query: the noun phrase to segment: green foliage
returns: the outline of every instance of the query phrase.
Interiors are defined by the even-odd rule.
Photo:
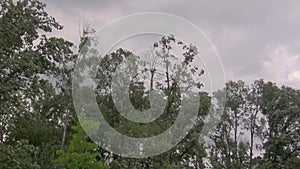
[[[37,163],[38,148],[28,143],[28,141],[23,140],[19,141],[14,145],[10,145],[0,144],[0,168],[3,169],[22,169],[26,168],[35,169],[39,169],[43,168],[39,165]]]
[[[296,168],[300,161],[299,155],[299,121],[300,95],[299,91],[285,86],[279,88],[275,84],[270,82],[266,83],[261,80],[256,80],[250,87],[240,82],[231,82],[227,83],[227,88],[228,96],[224,111],[220,113],[222,116],[221,121],[216,131],[211,137],[213,141],[213,145],[209,147],[210,153],[210,159],[211,165],[215,168]],[[263,156],[259,155],[254,156],[254,150],[265,151]],[[236,140],[236,130],[243,139]]]
[[[186,98],[195,95],[199,96],[198,116],[193,123],[194,127],[182,141],[172,149],[160,155],[143,159],[123,158],[103,150],[90,140],[79,124],[72,126],[72,132],[70,126],[77,121],[73,108],[70,88],[71,74],[76,57],[72,50],[73,44],[61,38],[46,36],[55,29],[60,30],[62,26],[53,17],[49,16],[45,10],[46,5],[38,0],[0,0],[0,9],[0,168],[7,169],[39,169],[68,168],[72,169],[81,168],[107,168],[106,163],[112,169],[127,168],[175,168],[194,168],[239,169],[249,168],[268,169],[292,169],[299,168],[300,162],[300,120],[300,91],[289,87],[279,87],[270,82],[266,83],[262,80],[255,81],[249,86],[242,81],[229,81],[226,85],[227,99],[222,97],[224,91],[215,92],[215,96],[220,102],[225,101],[225,106],[218,104],[214,105],[214,115],[220,115],[221,120],[216,129],[211,135],[212,144],[206,147],[199,141],[200,134],[203,128],[203,123],[211,104],[211,97],[206,93],[200,91],[202,84],[198,79],[204,72],[193,63],[198,50],[195,46],[183,44],[172,35],[164,37],[152,46],[156,57],[151,64],[147,64],[138,62],[139,57],[124,49],[120,49],[105,56],[99,65],[97,76],[97,102],[107,122],[119,132],[132,137],[142,138],[157,135],[171,126],[178,114],[182,99],[181,92],[187,92]],[[120,115],[110,95],[110,90],[112,79],[112,74],[121,63],[130,60],[145,68],[133,78],[129,87],[130,93],[129,98],[134,108],[142,111],[150,108],[150,95],[166,96],[166,108],[161,116],[156,120],[148,124],[136,123],[129,120]],[[92,43],[99,44],[89,36],[95,31],[86,29],[83,33],[79,50],[81,56],[92,55],[82,67],[97,72],[96,67],[90,67],[98,54],[96,50],[91,47]],[[101,126],[96,121],[91,121],[92,117],[78,116],[82,125],[91,124],[89,129],[94,135]],[[182,51],[182,57],[178,58],[171,53],[174,48]],[[183,78],[177,82],[175,76],[179,71]],[[261,151],[263,155],[255,154],[255,150]],[[204,164],[204,158],[208,156],[209,161]],[[137,70],[133,63],[130,68]],[[148,78],[147,82],[140,74]],[[163,140],[156,144],[163,144]],[[180,89],[179,85],[186,86]]]
[[[42,123],[51,121],[52,125],[58,125],[58,119],[64,111],[62,109],[65,107],[64,102],[57,103],[62,100],[67,100],[66,98],[62,99],[61,94],[56,92],[61,86],[51,84],[49,80],[52,78],[59,80],[64,76],[66,76],[64,68],[60,66],[74,57],[71,50],[72,43],[66,41],[61,38],[51,37],[49,38],[43,33],[52,31],[52,29],[61,29],[62,27],[57,23],[53,17],[49,16],[44,10],[45,4],[35,0],[22,0],[15,2],[9,0],[5,0],[0,3],[1,7],[0,12],[0,63],[1,78],[0,85],[0,109],[1,129],[1,138],[19,127],[13,124],[25,116],[31,118],[40,119],[44,120]],[[12,135],[6,139],[14,140]]]
[[[242,127],[244,109],[246,102],[247,89],[245,86],[244,82],[240,81],[235,82],[231,81],[226,84],[226,90],[227,94],[225,106],[220,114],[221,118],[216,130],[211,136],[213,143],[214,144],[209,147],[210,151],[210,159],[213,167],[220,168],[230,168],[235,169],[242,168],[246,168],[249,161],[249,156],[247,152],[249,147],[248,143],[241,140],[240,138],[243,134]],[[218,93],[215,94],[218,95]]]
[[[98,169],[105,168],[104,164],[97,160],[100,160],[99,153],[95,150],[97,150],[97,144],[91,141],[85,133],[80,124],[76,124],[78,125],[71,127],[74,132],[74,133],[66,151],[62,150],[58,150],[57,152],[58,158],[56,159],[56,163],[68,169]]]
[[[264,94],[263,107],[262,111],[266,118],[268,129],[263,132],[265,141],[264,145],[265,151],[265,161],[272,164],[272,168],[282,168],[286,167],[290,168],[294,168],[298,166],[300,161],[300,147],[299,143],[300,137],[299,132],[300,134],[299,122],[300,116],[299,112],[300,104],[300,91],[287,87],[278,88],[275,84],[269,82],[264,85]]]
[[[71,49],[73,44],[61,38],[45,36],[47,33],[51,32],[55,29],[59,30],[63,28],[53,17],[49,16],[45,10],[46,5],[38,0],[20,0],[16,1],[8,0],[0,0],[0,9],[0,142],[1,146],[7,147],[19,144],[19,140],[27,140],[29,144],[40,150],[35,153],[35,163],[43,168],[48,169],[56,168],[53,163],[54,153],[57,149],[61,141],[62,132],[61,125],[61,119],[65,116],[66,110],[73,110],[70,106],[71,101],[69,96],[67,90],[63,91],[68,83],[68,79],[70,75],[71,67],[64,66],[72,61],[75,56]],[[17,165],[26,165],[26,161],[20,157],[21,162]],[[33,167],[21,167],[24,168],[35,168]],[[73,120],[69,119],[70,123]]]
[[[183,141],[171,150],[160,155],[144,159],[137,159],[123,158],[110,154],[103,150],[99,150],[103,156],[105,156],[106,162],[110,163],[111,168],[160,168],[163,166],[184,167],[189,168],[192,164],[197,168],[205,168],[202,159],[206,154],[202,144],[199,143],[199,134],[202,128],[204,116],[207,115],[210,104],[210,99],[207,93],[198,92],[201,86],[199,81],[194,81],[204,73],[197,66],[193,65],[193,60],[197,53],[197,49],[193,45],[188,46],[176,41],[173,35],[162,37],[159,42],[154,44],[155,58],[150,66],[139,60],[139,56],[134,55],[132,52],[120,49],[105,56],[102,58],[97,75],[97,100],[100,109],[106,121],[119,132],[132,137],[141,138],[154,136],[168,129],[173,123],[177,117],[180,105],[183,99],[181,95],[182,89],[187,94],[185,99],[196,95],[199,99],[200,105],[198,109],[190,111],[198,111],[198,116],[194,123],[194,128]],[[111,95],[110,90],[112,79],[112,74],[116,71],[118,66],[123,62],[129,63],[129,59],[134,64],[128,66],[131,72],[139,71],[137,65],[143,67],[133,78],[129,87],[129,98],[134,108],[142,111],[150,108],[150,95],[162,98],[166,96],[166,107],[162,115],[150,123],[138,123],[131,121],[120,115]],[[171,54],[171,49],[176,47],[182,49],[183,53],[182,58],[177,58]],[[146,83],[145,78],[149,78],[150,88],[146,88]],[[177,82],[176,75],[180,73],[183,77]],[[82,57],[88,57],[85,54],[90,52],[85,50]],[[121,88],[125,84],[120,83],[117,87]],[[127,77],[125,70],[122,77]],[[179,85],[186,86],[180,90]],[[159,77],[164,80],[154,80]],[[87,66],[86,70],[90,70],[90,66]],[[181,60],[178,64],[177,60]],[[159,145],[164,143],[156,143]],[[175,135],[174,140],[177,139]]]

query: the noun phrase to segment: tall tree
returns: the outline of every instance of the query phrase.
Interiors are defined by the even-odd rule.
[[[246,168],[249,161],[247,152],[248,148],[248,143],[242,138],[244,134],[243,124],[244,118],[246,100],[248,89],[243,81],[232,82],[234,81],[229,81],[226,85],[226,89],[227,95],[225,104],[221,113],[221,118],[216,130],[211,136],[213,143],[209,146],[211,165],[216,168],[234,168],[232,169]],[[215,95],[219,95],[216,92]],[[218,108],[221,110],[223,108]]]
[[[294,168],[298,166],[300,162],[300,150],[299,141],[300,125],[299,121],[300,117],[299,111],[300,103],[300,97],[299,90],[291,89],[293,88],[283,86],[282,88],[278,88],[274,83],[269,82],[264,85],[263,100],[263,113],[266,117],[267,121],[264,132],[264,143],[265,155],[264,159],[265,163],[274,168]]]
[[[73,44],[61,38],[45,36],[55,29],[61,30],[62,27],[53,17],[49,16],[45,10],[46,5],[38,0],[20,0],[16,1],[10,0],[2,0],[0,3],[0,92],[0,139],[1,144],[13,145],[18,143],[22,139],[28,140],[29,144],[39,148],[37,164],[43,164],[43,168],[54,168],[51,164],[55,154],[55,148],[61,141],[62,132],[61,123],[66,109],[71,110],[67,96],[64,94],[62,80],[64,76],[69,76],[69,73],[72,68],[70,64],[75,57],[72,51]]]
[[[253,153],[255,149],[255,144],[258,144],[258,140],[262,140],[261,136],[262,132],[261,120],[262,114],[262,103],[263,97],[264,81],[262,80],[255,80],[251,85],[248,92],[246,100],[246,107],[245,118],[244,125],[246,130],[249,132],[249,141],[250,145],[249,149],[250,153],[249,156],[250,160],[249,164],[249,168],[253,168],[255,164],[254,163],[253,161],[254,155]]]
[[[181,42],[176,40],[174,35],[164,37],[159,41],[153,45],[153,49],[152,54],[149,59],[151,63],[140,60],[140,57],[127,50],[120,49],[103,57],[99,66],[96,77],[97,87],[97,100],[100,109],[107,122],[119,132],[132,137],[149,137],[159,134],[170,127],[177,116],[182,98],[180,97],[182,91],[179,90],[179,85],[185,86],[182,89],[191,96],[185,95],[186,98],[195,95],[199,96],[199,106],[198,115],[194,122],[195,127],[183,141],[177,146],[167,152],[157,156],[144,159],[137,159],[123,158],[113,155],[102,149],[99,149],[103,156],[112,168],[158,168],[162,166],[180,166],[188,168],[204,168],[203,158],[205,155],[203,145],[198,142],[199,136],[199,131],[202,127],[204,117],[208,112],[210,104],[210,99],[206,93],[200,92],[201,84],[198,77],[203,74],[203,70],[199,69],[192,61],[197,54],[197,48],[191,45],[186,45]],[[124,62],[128,63],[127,68],[138,73],[133,77],[129,85],[129,95],[130,101],[133,107],[138,110],[146,110],[150,108],[150,103],[151,97],[157,97],[164,98],[166,95],[166,107],[163,113],[159,118],[148,124],[130,121],[119,114],[118,110],[115,106],[111,93],[112,73],[116,72],[118,67]],[[83,49],[83,57],[94,56],[97,52],[88,46],[92,38],[88,38],[84,41],[88,45],[81,45]],[[178,58],[171,53],[174,48],[181,50],[183,55]],[[125,70],[119,72],[121,77],[127,78],[128,75]],[[89,61],[86,62],[86,70],[94,70],[89,66]],[[124,90],[122,84],[117,81],[119,90]],[[182,76],[178,82],[175,76],[181,73]],[[94,60],[92,58],[86,60]],[[156,104],[159,104],[156,99]]]

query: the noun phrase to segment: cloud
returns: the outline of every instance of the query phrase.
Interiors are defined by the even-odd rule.
[[[181,1],[147,1],[143,0],[139,1],[120,1],[116,3],[112,1],[90,0],[85,1],[73,0],[45,0],[48,12],[59,20],[66,28],[61,32],[55,32],[56,34],[64,37],[78,44],[79,40],[79,23],[83,23],[84,20],[88,21],[97,29],[113,20],[126,15],[138,12],[163,12],[173,14],[184,18],[190,21],[200,28],[212,41],[215,45],[220,55],[224,65],[227,78],[235,80],[240,79],[250,82],[256,79],[261,78],[269,79],[278,83],[285,83],[296,87],[300,87],[295,82],[291,82],[288,77],[299,69],[298,60],[294,57],[300,54],[300,38],[299,34],[300,24],[299,20],[300,16],[300,1],[292,0],[284,2],[277,0],[267,0],[239,1],[235,0],[219,1],[197,1],[193,0]],[[276,51],[280,51],[276,55]]]
[[[284,84],[297,85],[293,87],[300,87],[300,85],[293,84],[295,81],[296,83],[299,73],[300,72],[296,70],[299,69],[300,65],[300,59],[299,54],[291,52],[286,46],[277,46],[277,47],[270,49],[267,60],[263,60],[264,70],[264,76],[269,80],[276,81],[281,84]]]
[[[298,71],[294,71],[294,72],[289,74],[288,77],[289,80],[291,81],[300,82],[300,70],[296,70]]]

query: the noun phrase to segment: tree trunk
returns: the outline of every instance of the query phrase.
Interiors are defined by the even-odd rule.
[[[64,124],[64,129],[62,139],[62,147],[64,147],[66,135],[67,124]]]
[[[69,111],[67,109],[66,117],[65,118],[64,127],[62,139],[62,149],[64,147],[66,138],[66,134],[67,130],[68,122]]]
[[[252,169],[253,163],[252,165],[253,161],[252,159],[253,157],[253,143],[254,139],[253,141],[254,137],[253,139],[254,135],[253,120],[254,119],[251,119],[250,130],[250,161],[249,168]]]
[[[150,84],[150,93],[153,89],[153,85],[154,77],[155,69],[151,69],[150,71],[151,75]]]
[[[234,117],[235,119],[234,124],[235,122],[234,127],[234,150],[235,148],[234,152],[235,150],[234,155],[235,159],[234,159],[237,166],[239,164],[238,159],[238,147],[237,138],[238,126],[237,111],[236,109],[234,112]]]

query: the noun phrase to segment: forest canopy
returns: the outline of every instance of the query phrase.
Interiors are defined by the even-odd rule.
[[[61,37],[51,36],[51,32],[63,29],[63,26],[47,13],[45,4],[37,0],[0,0],[0,9],[0,168],[7,169],[56,169],[110,168],[114,169],[123,168],[176,168],[257,169],[296,169],[300,164],[300,90],[285,86],[279,86],[272,82],[267,82],[262,79],[255,80],[249,84],[241,80],[226,82],[224,89],[210,94],[202,90],[203,84],[200,77],[206,72],[196,64],[194,59],[201,49],[196,46],[186,44],[176,39],[176,35],[163,36],[156,42],[152,44],[156,59],[156,63],[148,66],[139,61],[139,66],[130,69],[139,72],[130,82],[129,89],[129,99],[135,110],[142,111],[151,108],[150,97],[162,100],[166,105],[164,112],[159,118],[149,124],[135,122],[121,116],[115,105],[111,92],[112,74],[123,61],[138,62],[139,57],[131,51],[121,48],[106,55],[97,68],[97,85],[96,90],[99,109],[103,110],[106,121],[117,131],[131,137],[137,138],[152,137],[171,127],[180,113],[181,103],[188,102],[182,96],[183,91],[189,91],[185,98],[197,96],[199,105],[196,109],[185,109],[186,116],[196,111],[191,129],[183,139],[179,141],[175,132],[173,134],[176,146],[161,154],[145,158],[133,158],[123,157],[106,150],[101,144],[96,142],[85,132],[79,119],[84,117],[77,115],[74,108],[72,94],[72,75],[76,61],[80,57],[93,50],[91,43],[93,39],[94,30],[88,27],[84,28],[80,36],[80,44],[77,45]],[[204,143],[199,140],[208,116],[219,117],[211,126],[214,130],[209,131],[206,136],[209,141]],[[87,123],[100,131],[104,127],[92,117],[85,116]],[[182,56],[176,57],[170,51],[176,47],[182,49]],[[110,141],[100,135],[100,140],[111,146]],[[93,58],[82,67],[94,70],[89,64]],[[176,80],[178,73],[185,76],[179,80]],[[212,102],[212,97],[216,98],[217,102]],[[124,68],[124,73],[123,77],[127,77]],[[226,104],[216,104],[222,101]],[[124,89],[120,83],[120,90]],[[156,105],[161,106],[159,100]]]

